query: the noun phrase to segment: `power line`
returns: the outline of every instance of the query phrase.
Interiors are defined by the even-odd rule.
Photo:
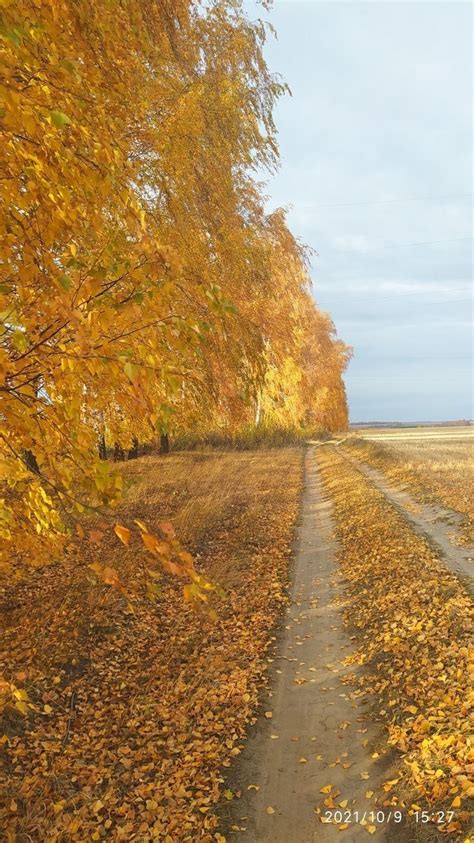
[[[455,299],[457,298],[449,299],[443,299],[439,300],[435,299],[430,300],[424,305],[437,304],[460,303],[473,302],[473,297],[472,297],[461,299]],[[364,302],[360,302],[365,306],[367,302],[365,299]],[[320,305],[324,306],[320,300],[319,301]],[[374,300],[373,305],[378,304]],[[334,304],[330,306],[334,308]]]
[[[405,361],[410,362],[416,360],[441,360],[445,361],[454,360],[466,360],[473,361],[474,357],[471,355],[456,355],[446,356],[442,354],[438,355],[418,355],[416,356],[411,354],[404,357],[398,355],[384,356],[377,355],[377,360],[381,362],[388,361],[395,361],[401,364]],[[363,360],[370,359],[369,353],[365,353]]]
[[[407,247],[427,245],[431,245],[446,242],[455,242],[460,241],[473,240],[474,239],[471,235],[470,237],[463,237],[455,238],[443,239],[432,241],[425,241],[402,244],[404,243],[397,243],[380,247],[383,248],[390,248]]]
[[[456,194],[434,197],[417,197],[395,198],[383,200],[366,200],[351,202],[321,203],[310,203],[310,205],[304,205],[301,207],[347,207],[365,205],[367,205],[401,203],[421,201],[436,201],[448,199],[467,197],[472,197],[473,193],[464,193],[460,194]]]
[[[364,257],[371,254],[375,254],[377,250],[397,248],[414,247],[428,245],[433,245],[448,242],[471,241],[474,239],[471,235],[470,237],[449,238],[432,241],[424,241],[409,243],[400,243],[390,244],[378,247],[372,252],[362,252],[357,249],[332,249],[329,246],[329,251],[341,254],[358,254]],[[322,253],[318,253],[317,256],[320,257]]]
[[[473,303],[473,297],[471,296],[470,298],[460,299],[433,299],[423,304],[425,306],[432,304],[464,303],[469,302]],[[360,302],[361,305],[367,306],[367,300],[365,299]],[[316,298],[321,306],[324,307],[324,303],[316,296]],[[333,300],[332,309],[338,303]],[[352,302],[352,306],[357,305],[357,303]],[[378,303],[374,300],[373,304],[375,305]]]
[[[378,300],[383,299],[403,298],[407,296],[420,295],[431,295],[429,294],[439,295],[439,293],[444,293],[448,295],[459,292],[468,292],[464,286],[443,291],[430,290],[404,291],[400,292],[396,291],[388,295],[379,296],[376,291],[372,290],[348,292],[332,293],[333,296],[337,296],[342,298],[346,298],[349,296],[372,296]],[[468,301],[472,298],[466,299],[448,299],[441,300],[444,301]],[[315,292],[317,297],[319,291],[317,285],[315,285]]]

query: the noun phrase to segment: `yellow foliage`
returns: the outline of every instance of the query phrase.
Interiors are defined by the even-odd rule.
[[[131,0],[125,4],[67,0],[4,0],[0,17],[2,214],[0,222],[0,464],[2,565],[15,560],[35,564],[59,558],[75,518],[92,509],[115,506],[123,491],[118,472],[98,457],[98,437],[127,446],[137,437],[144,442],[161,433],[208,429],[214,424],[230,431],[253,420],[259,400],[266,418],[287,424],[343,427],[348,418],[341,376],[348,350],[334,339],[332,323],[317,310],[309,291],[305,253],[288,231],[282,211],[267,218],[252,167],[273,167],[278,156],[271,108],[285,88],[270,75],[262,56],[265,26],[247,21],[239,3],[228,0],[205,9],[192,0]]]

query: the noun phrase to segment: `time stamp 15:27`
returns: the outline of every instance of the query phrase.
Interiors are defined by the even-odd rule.
[[[348,810],[326,810],[324,814],[324,822],[339,823],[367,823],[367,822],[380,824],[392,821],[396,823],[402,822],[403,818],[403,813],[399,810],[372,810],[368,811]],[[411,815],[417,823],[426,823],[431,822],[440,825],[452,822],[455,816],[455,812],[450,810],[431,812],[423,810],[424,811],[414,811]]]

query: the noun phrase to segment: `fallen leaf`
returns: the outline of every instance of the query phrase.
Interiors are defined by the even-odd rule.
[[[127,546],[129,545],[131,535],[131,531],[127,528],[121,525],[116,524],[114,528],[115,533],[123,544]]]

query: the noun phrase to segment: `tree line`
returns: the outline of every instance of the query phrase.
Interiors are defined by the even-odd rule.
[[[121,476],[104,457],[114,443],[133,452],[137,443],[190,432],[198,436],[214,430],[228,436],[252,426],[305,430],[345,428],[347,408],[342,376],[350,351],[336,336],[332,321],[314,302],[308,268],[310,253],[289,231],[282,209],[266,215],[259,173],[277,167],[278,155],[273,109],[286,86],[269,72],[263,56],[267,24],[246,18],[240,0],[224,0],[203,4],[193,0],[43,0],[6,0],[0,14],[1,162],[0,277],[0,530],[4,565],[14,558],[38,562],[60,552],[71,519],[92,508],[113,505],[121,495]]]

